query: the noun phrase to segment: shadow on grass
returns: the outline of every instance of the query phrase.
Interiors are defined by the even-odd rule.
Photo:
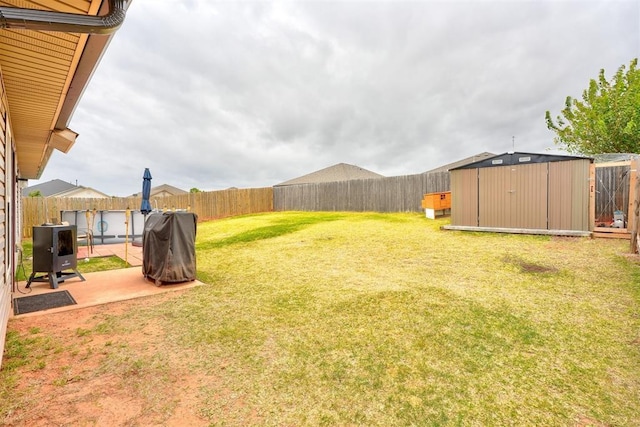
[[[346,216],[339,214],[326,214],[309,216],[310,215],[293,216],[276,221],[271,225],[260,227],[242,232],[222,239],[196,243],[196,250],[204,250],[215,249],[242,243],[246,243],[273,238],[296,232],[302,229],[315,224],[343,219]]]

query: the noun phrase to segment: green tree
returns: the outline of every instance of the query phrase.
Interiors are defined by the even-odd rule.
[[[197,188],[193,187],[195,188],[192,188],[190,189],[190,193],[197,193],[201,192],[201,190]]]
[[[598,79],[591,79],[588,89],[583,91],[582,101],[567,96],[564,108],[554,122],[549,111],[546,112],[545,119],[548,128],[557,134],[553,141],[571,153],[590,155],[602,153],[640,153],[640,71],[637,67],[638,57],[631,61],[627,70],[623,64],[609,82],[606,78],[604,69],[600,70]]]
[[[42,197],[41,191],[39,190],[34,190],[36,191],[32,191],[27,195],[30,197]]]

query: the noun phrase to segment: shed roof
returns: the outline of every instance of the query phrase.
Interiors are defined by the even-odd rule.
[[[518,152],[508,152],[503,154],[497,155],[478,161],[450,169],[450,170],[471,169],[513,165],[535,163],[543,163],[576,160],[582,160],[587,159],[593,162],[593,159],[588,157],[561,155]]]
[[[286,181],[276,185],[277,186],[283,186],[304,184],[330,182],[345,181],[360,179],[383,178],[384,176],[357,166],[344,163],[340,163],[287,181]]]

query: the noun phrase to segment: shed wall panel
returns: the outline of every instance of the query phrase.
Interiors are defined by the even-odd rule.
[[[478,169],[478,225],[481,227],[511,227],[511,220],[512,200],[510,192],[511,188],[511,177],[512,171],[510,166],[502,166],[500,167],[484,168]]]
[[[571,168],[566,166],[565,162],[558,162],[549,165],[549,229],[569,230],[571,225],[571,185],[567,185],[571,180]]]
[[[571,230],[581,230],[588,231],[592,229],[591,222],[589,219],[589,168],[590,162],[585,160],[581,161],[572,162],[573,175],[571,183],[573,192],[572,197],[573,202],[571,216]]]
[[[511,168],[511,187],[510,191],[511,201],[510,205],[511,209],[510,223],[509,227],[514,228],[537,229],[547,229],[547,198],[548,194],[547,183],[547,173],[548,163],[536,163],[514,166]]]
[[[478,169],[463,169],[451,172],[450,178],[451,182],[451,224],[459,226],[478,226]]]
[[[590,162],[586,160],[576,160],[564,162],[554,162],[549,164],[549,229],[590,231],[589,213],[589,168]]]
[[[572,217],[571,230],[579,230],[588,231],[592,229],[591,222],[589,218],[589,209],[590,197],[589,193],[590,177],[590,162],[586,160],[569,162],[572,166]]]

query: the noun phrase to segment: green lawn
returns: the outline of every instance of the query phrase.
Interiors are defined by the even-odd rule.
[[[136,371],[140,379],[159,388],[172,385],[172,372],[198,377],[198,413],[213,425],[355,425],[378,426],[423,425],[640,425],[640,266],[626,256],[628,241],[441,231],[447,220],[429,220],[418,214],[299,213],[293,212],[239,217],[199,224],[196,248],[199,279],[207,284],[169,302],[145,305],[126,313],[110,316],[81,334],[105,335],[110,344],[101,350],[100,368],[114,373]],[[15,379],[22,369],[38,369],[38,332],[30,335],[9,334],[8,347],[22,350],[7,357],[0,379]],[[127,342],[127,333],[152,324],[161,330],[161,337],[153,337],[154,358],[143,358],[138,348]],[[159,407],[152,392],[145,388],[150,412],[171,412],[167,405]],[[73,344],[66,344],[65,351],[73,352]]]

